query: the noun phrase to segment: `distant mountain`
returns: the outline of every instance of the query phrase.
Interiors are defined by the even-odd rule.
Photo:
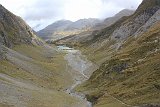
[[[101,22],[100,20],[92,18],[88,18],[90,19],[81,19],[75,22],[68,26],[65,30],[74,30],[79,29],[77,30],[85,29],[89,29],[94,26],[98,23]]]
[[[94,34],[97,30],[101,30],[112,25],[113,24],[123,17],[132,15],[134,12],[134,10],[131,10],[126,9],[122,10],[118,13],[112,17],[107,18],[103,21],[102,21],[99,23],[98,23],[91,28],[91,30],[82,32],[73,36],[72,35],[66,38],[58,39],[60,40],[54,41],[50,40],[49,43],[53,42],[56,43],[61,44],[69,42],[76,43],[78,41],[85,41],[91,39]],[[88,36],[91,35],[92,35],[92,36]]]
[[[103,22],[99,23],[95,26],[94,25],[94,29],[100,29],[104,28],[113,24],[121,18],[125,16],[129,16],[133,14],[134,12],[134,10],[125,9],[123,10],[122,10],[118,13],[112,17],[106,18]]]
[[[68,20],[62,20],[58,21],[54,23],[39,31],[37,33],[40,37],[44,39],[48,39],[53,38],[51,37],[55,35],[53,34],[56,33],[58,31],[62,31],[68,27],[72,22]]]
[[[77,35],[77,33],[80,37],[81,32],[83,35],[85,31],[86,32],[88,36],[88,33],[90,33],[94,30],[96,30],[104,28],[111,25],[121,18],[125,16],[128,16],[133,14],[135,12],[132,10],[125,9],[121,11],[114,16],[112,17],[110,17],[104,20],[104,21],[93,18],[85,19],[81,19],[75,22],[73,22],[66,20],[61,20],[54,23],[41,30],[37,32],[38,35],[45,40],[54,41],[70,35]]]
[[[77,34],[84,31],[91,30],[89,29],[95,25],[100,22],[100,20],[92,18],[88,18],[90,19],[81,19],[75,22],[72,22],[68,20],[61,20],[54,23],[39,31],[37,33],[40,37],[46,40],[49,39],[53,39],[53,40],[61,38],[67,36]]]

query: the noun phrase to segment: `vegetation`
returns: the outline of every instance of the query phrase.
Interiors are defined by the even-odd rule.
[[[70,70],[68,69],[70,68],[66,69],[66,62],[63,57],[64,57],[65,53],[59,52],[55,50],[51,52],[51,49],[47,49],[46,47],[40,47],[29,45],[21,44],[23,45],[18,45],[13,48],[15,50],[24,56],[22,57],[13,56],[17,59],[17,61],[13,62],[10,60],[4,60],[0,61],[0,70],[1,80],[0,80],[2,84],[5,84],[13,90],[8,92],[8,93],[12,92],[18,95],[21,94],[21,97],[25,99],[20,99],[19,102],[25,102],[25,104],[29,107],[41,106],[46,107],[51,107],[55,106],[56,107],[60,106],[61,107],[67,105],[72,106],[76,105],[79,100],[75,98],[72,97],[66,93],[65,92],[66,88],[70,87],[71,84],[73,84],[73,81],[70,74],[65,70]],[[4,103],[0,103],[0,106],[5,107],[12,107],[11,103],[13,102],[9,99],[8,102]],[[19,60],[22,61],[21,64],[17,63],[15,63]],[[24,62],[25,65],[21,66]],[[24,83],[25,87],[22,87]],[[28,97],[31,97],[29,101]],[[8,88],[5,90],[9,90]],[[53,48],[56,49],[56,47]],[[38,72],[38,74],[35,73]],[[36,68],[38,67],[39,69]],[[16,91],[19,90],[18,92]]]
[[[160,0],[143,0],[142,4],[138,8],[136,12],[132,16],[123,17],[115,23],[110,26],[98,31],[94,31],[89,39],[78,41],[78,37],[76,42],[69,41],[66,45],[75,46],[83,52],[92,62],[96,63],[99,67],[90,77],[89,79],[75,88],[75,91],[83,93],[86,95],[87,100],[93,103],[95,107],[118,107],[139,106],[147,104],[149,105],[160,104],[160,31],[160,22],[158,16],[152,17],[159,8],[160,10]],[[0,106],[5,107],[12,107],[17,105],[31,107],[39,106],[46,107],[74,107],[83,104],[79,99],[71,96],[66,93],[67,89],[73,84],[73,78],[69,72],[71,69],[63,57],[67,54],[59,50],[54,46],[50,47],[37,38],[25,23],[19,24],[22,20],[11,14],[12,15],[0,23],[1,29],[0,33],[2,36],[1,40],[6,50],[1,51],[7,53],[0,53],[2,55],[7,55],[2,59],[0,61],[0,85],[2,86]],[[55,32],[59,34],[65,35],[71,32]],[[149,19],[156,21],[154,25]],[[74,35],[65,38],[75,37]],[[82,32],[87,34],[92,32]],[[9,21],[13,18],[16,20]],[[64,38],[60,40],[64,41]],[[40,47],[38,43],[42,45]]]
[[[160,44],[159,39],[160,41],[160,36],[159,23],[156,24],[156,25],[140,36],[139,35],[138,39],[134,39],[134,37],[130,37],[122,46],[121,49],[120,49],[103,63],[98,70],[95,71],[88,81],[77,87],[76,90],[79,91],[84,92],[89,101],[91,101],[95,103],[95,107],[106,107],[113,106],[118,102],[112,103],[114,102],[109,102],[108,95],[110,95],[125,103],[129,105],[155,104],[159,103],[160,95],[160,83],[160,58]],[[106,51],[102,51],[100,52],[104,52]]]

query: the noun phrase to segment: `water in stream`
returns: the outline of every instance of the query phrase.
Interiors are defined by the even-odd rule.
[[[65,57],[65,60],[67,60],[68,64],[71,68],[72,70],[70,71],[74,80],[75,80],[75,83],[70,87],[66,90],[66,94],[67,93],[74,97],[79,98],[79,99],[85,101],[83,102],[87,104],[86,105],[85,107],[92,107],[92,104],[86,100],[85,95],[82,95],[84,94],[74,92],[73,89],[79,84],[80,84],[88,79],[90,75],[89,74],[91,73],[87,73],[88,69],[91,67],[93,67],[93,64],[85,58],[85,56],[81,54],[82,53],[78,50],[75,50],[75,49],[64,46],[57,46],[58,48],[58,50],[63,51],[65,51],[67,53]]]

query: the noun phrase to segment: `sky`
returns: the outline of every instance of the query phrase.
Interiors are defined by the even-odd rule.
[[[143,0],[0,0],[0,4],[1,4],[10,11],[15,14],[23,18],[33,29],[37,31],[58,20],[68,20],[75,21],[79,19],[90,18],[95,18],[104,19],[108,17],[110,17],[114,15],[120,11],[124,9],[130,9],[135,10],[142,1]]]

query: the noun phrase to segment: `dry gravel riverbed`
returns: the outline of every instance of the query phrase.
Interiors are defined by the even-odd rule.
[[[58,49],[61,51],[65,51],[67,53],[65,57],[65,59],[68,63],[68,64],[71,69],[68,69],[68,71],[72,76],[74,80],[74,84],[70,87],[66,89],[66,93],[70,94],[70,95],[80,99],[80,100],[84,102],[84,105],[78,105],[75,107],[92,107],[92,104],[86,100],[85,95],[81,94],[83,93],[78,93],[73,90],[75,87],[88,79],[89,79],[89,77],[94,69],[96,69],[96,67],[92,62],[88,61],[86,57],[84,55],[83,56],[79,50],[75,50],[75,49],[64,46],[58,46]]]

